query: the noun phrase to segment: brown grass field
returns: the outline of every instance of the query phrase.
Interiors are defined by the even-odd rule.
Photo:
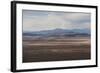
[[[53,61],[57,61],[72,60],[82,60],[91,59],[91,54],[90,50],[91,52],[90,42],[91,42],[89,37],[65,37],[67,38],[63,38],[49,39],[51,38],[45,39],[41,39],[37,40],[35,39],[29,40],[25,40],[25,38],[23,38],[23,61],[24,63],[31,62],[42,62]]]

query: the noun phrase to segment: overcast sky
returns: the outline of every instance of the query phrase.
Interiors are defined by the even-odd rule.
[[[23,31],[36,31],[47,30],[58,29],[56,28],[61,29],[83,29],[87,28],[85,29],[90,29],[90,26],[91,22],[90,24],[91,20],[90,22],[91,18],[91,14],[89,13],[83,13],[69,12],[60,12],[42,11],[28,10],[23,10]]]

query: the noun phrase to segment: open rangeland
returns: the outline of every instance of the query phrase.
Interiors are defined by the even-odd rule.
[[[53,61],[57,61],[72,60],[83,60],[90,59],[91,57],[91,51],[90,53],[91,49],[91,45],[90,41],[91,42],[89,37],[67,37],[65,38],[57,38],[51,39],[53,38],[41,39],[32,39],[30,40],[23,38],[23,61],[24,63],[31,62],[42,62]]]

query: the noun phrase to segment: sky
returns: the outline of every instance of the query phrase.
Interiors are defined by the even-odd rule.
[[[91,25],[90,27],[91,23],[91,15],[90,13],[86,13],[72,12],[66,12],[52,11],[46,11],[32,10],[23,10],[23,18],[22,16],[23,22],[23,31],[39,31],[46,30],[61,29],[90,29]]]

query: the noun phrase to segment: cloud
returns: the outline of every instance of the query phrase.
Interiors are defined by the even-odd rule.
[[[32,11],[24,10],[23,15],[23,30],[26,31],[36,31],[45,30],[49,30],[58,28],[67,29],[82,29],[86,28],[90,29],[90,20],[91,16],[90,18],[91,15],[88,13],[81,13],[67,12],[55,12],[41,11]]]

